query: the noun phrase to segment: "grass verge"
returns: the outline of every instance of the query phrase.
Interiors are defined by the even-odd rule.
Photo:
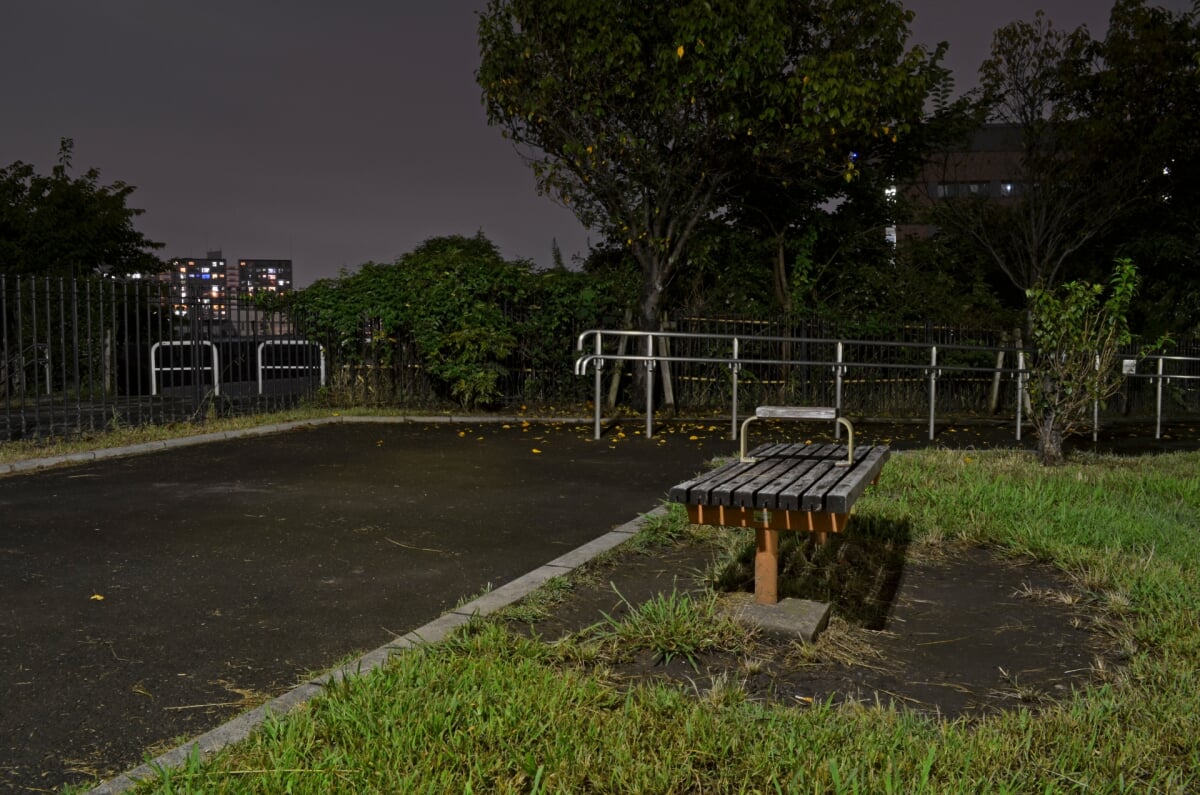
[[[264,725],[249,741],[142,785],[138,792],[292,793],[357,792],[839,792],[844,793],[1195,792],[1200,785],[1200,453],[1081,459],[1055,470],[1039,468],[1028,454],[928,451],[893,457],[879,484],[858,502],[859,518],[883,527],[903,527],[909,550],[930,550],[965,541],[1044,560],[1071,574],[1117,621],[1108,623],[1129,652],[1124,671],[1057,704],[948,723],[891,708],[860,704],[781,707],[733,697],[699,698],[692,691],[665,683],[620,687],[599,666],[580,663],[597,643],[685,657],[698,647],[736,647],[738,638],[721,630],[702,597],[673,594],[565,641],[549,644],[508,631],[500,622],[480,621],[446,642],[405,653],[372,674],[342,681],[302,709]]]

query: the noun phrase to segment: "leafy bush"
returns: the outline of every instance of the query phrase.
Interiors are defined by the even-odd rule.
[[[504,394],[501,382],[514,358],[533,371],[571,372],[574,334],[583,328],[612,324],[630,298],[628,284],[614,278],[558,269],[535,272],[527,261],[505,261],[494,244],[479,234],[474,237],[452,236],[432,238],[390,264],[366,263],[355,273],[344,272],[336,279],[320,280],[296,295],[291,306],[292,315],[309,336],[323,340],[342,364],[364,366],[377,372],[416,363],[443,395],[468,408],[496,403]]]

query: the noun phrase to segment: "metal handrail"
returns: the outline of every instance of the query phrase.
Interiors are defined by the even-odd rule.
[[[591,329],[578,335],[576,349],[582,354],[575,359],[575,375],[584,375],[590,365],[594,374],[594,437],[600,439],[602,395],[601,372],[606,362],[636,362],[648,367],[648,376],[659,363],[717,364],[730,367],[732,375],[731,438],[738,441],[738,376],[742,367],[761,365],[769,366],[788,365],[832,368],[835,375],[835,409],[842,412],[842,391],[844,376],[850,368],[915,371],[929,379],[929,439],[935,437],[937,380],[944,373],[977,373],[1016,378],[1018,385],[1015,418],[1015,440],[1021,441],[1022,413],[1029,371],[1025,363],[1029,349],[1013,346],[980,346],[864,340],[839,340],[823,338],[764,336],[682,332]],[[745,357],[742,352],[743,342],[831,345],[835,350],[835,359],[790,359]],[[865,346],[930,351],[929,364],[848,361],[845,357],[846,347]],[[700,339],[720,341],[730,346],[731,353],[719,356],[681,356],[656,353],[656,341],[663,339]],[[1146,361],[1158,361],[1155,374],[1127,373],[1126,378],[1147,378],[1157,381],[1156,438],[1161,438],[1162,406],[1162,386],[1171,380],[1200,380],[1200,375],[1164,374],[1163,361],[1200,362],[1196,357],[1152,355],[1136,358]],[[1016,367],[989,367],[942,364],[938,354],[953,351],[1016,354]],[[645,353],[609,353],[604,351],[605,338],[646,338]],[[646,438],[653,436],[653,378],[646,377]],[[1098,401],[1093,413],[1093,437],[1098,432]],[[834,433],[840,434],[840,425]]]

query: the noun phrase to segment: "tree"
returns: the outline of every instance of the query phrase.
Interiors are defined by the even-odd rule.
[[[1140,175],[1147,199],[1136,205],[1095,241],[1085,259],[1102,262],[1114,254],[1137,261],[1143,284],[1133,309],[1140,329],[1158,331],[1200,328],[1200,136],[1196,135],[1200,113],[1200,13],[1174,13],[1158,7],[1147,7],[1142,0],[1118,0],[1113,7],[1105,39],[1092,44],[1091,55],[1098,67],[1084,75],[1076,89],[1082,111],[1098,122],[1096,141],[1096,179],[1107,179],[1108,162],[1134,155],[1146,165]]]
[[[165,267],[165,263],[152,253],[163,245],[150,240],[135,228],[134,221],[144,210],[127,207],[126,202],[135,189],[121,181],[106,185],[99,184],[100,172],[93,167],[77,178],[69,177],[74,141],[66,137],[61,141],[57,162],[49,176],[39,175],[30,165],[17,161],[0,170],[0,273],[75,276],[98,273],[117,275],[158,272]]]
[[[1083,27],[1069,32],[1057,29],[1040,11],[1032,22],[1016,22],[995,31],[991,55],[980,68],[979,120],[999,124],[1019,153],[1007,195],[953,198],[935,205],[934,220],[943,230],[972,241],[1023,294],[1034,288],[1049,288],[1068,276],[1093,276],[1092,264],[1132,250],[1123,245],[1141,234],[1129,234],[1135,227],[1160,229],[1170,215],[1164,211],[1174,188],[1180,189],[1174,208],[1194,214],[1185,194],[1194,184],[1195,125],[1200,119],[1200,91],[1194,61],[1198,38],[1194,16],[1146,8],[1144,0],[1118,0],[1112,11],[1107,38],[1094,41]],[[1171,177],[1177,168],[1187,183]],[[1129,225],[1138,218],[1152,223]]]
[[[1056,283],[1064,264],[1114,218],[1125,202],[1120,193],[1081,180],[1087,169],[1087,146],[1079,146],[1084,131],[1067,87],[1073,80],[1069,72],[1082,66],[1090,39],[1084,27],[1068,33],[1057,29],[1040,11],[1033,22],[1017,21],[994,32],[991,56],[980,67],[980,119],[999,126],[1019,155],[1011,176],[1012,194],[1002,198],[980,194],[949,198],[934,205],[934,219],[939,226],[973,241],[1021,292]],[[1113,186],[1126,180],[1114,174]]]
[[[1137,271],[1130,260],[1117,260],[1105,297],[1105,286],[1084,281],[1069,282],[1056,289],[1036,288],[1029,291],[1032,342],[1035,349],[1030,369],[1028,391],[1038,440],[1037,453],[1043,465],[1058,465],[1064,462],[1063,443],[1085,420],[1094,402],[1106,400],[1118,390],[1124,378],[1116,365],[1121,351],[1131,340],[1127,315],[1138,281]]]
[[[477,73],[488,117],[527,155],[541,189],[559,198],[587,225],[626,245],[642,270],[637,324],[644,329],[656,329],[663,294],[685,260],[686,247],[701,222],[731,208],[734,185],[757,167],[766,179],[787,182],[808,171],[853,180],[857,167],[852,146],[865,135],[897,139],[908,131],[909,116],[897,119],[897,108],[919,108],[928,92],[930,56],[922,49],[904,50],[910,16],[896,0],[678,0],[661,3],[597,3],[586,0],[491,0],[478,25],[483,60]],[[814,206],[829,194],[827,187],[804,196],[803,205]]]

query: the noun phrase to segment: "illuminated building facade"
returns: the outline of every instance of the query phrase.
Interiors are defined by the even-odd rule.
[[[266,292],[281,293],[291,292],[293,288],[292,263],[291,259],[239,259],[234,290],[237,296],[252,296]]]
[[[227,262],[220,251],[209,251],[205,258],[173,258],[168,272],[173,312],[179,316],[186,316],[191,308],[198,308],[198,317],[205,319],[224,319],[228,316]]]

